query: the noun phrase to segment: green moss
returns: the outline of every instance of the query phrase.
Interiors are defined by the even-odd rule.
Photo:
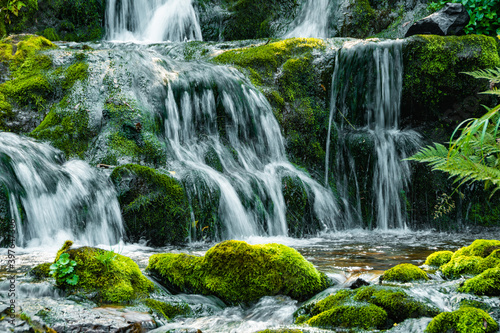
[[[484,97],[476,94],[489,88],[486,80],[477,80],[463,73],[487,68],[498,67],[500,63],[496,42],[493,38],[480,35],[454,36],[446,36],[422,35],[420,36],[413,36],[405,40],[403,51],[404,70],[402,110],[428,110],[417,115],[410,115],[417,121],[433,120],[441,119],[444,113],[450,111],[461,111],[461,120],[484,113],[480,105],[485,104]],[[457,124],[452,124],[452,130]]]
[[[408,318],[432,317],[438,314],[439,310],[414,299],[400,289],[375,286],[369,286],[365,287],[362,287],[357,290],[354,300],[367,302],[378,306],[384,309],[387,313],[389,318],[396,322],[401,322]]]
[[[53,263],[44,263],[36,266],[32,269],[30,270],[28,274],[36,280],[41,280],[50,277],[50,267]]]
[[[495,250],[500,248],[500,240],[489,240],[477,239],[471,245],[462,248],[458,250],[453,254],[452,259],[460,256],[476,256],[484,258],[491,254]]]
[[[306,211],[308,200],[307,194],[304,183],[296,176],[286,176],[282,178],[282,191],[286,207],[286,219],[288,226],[289,235],[296,237],[300,237],[306,234],[306,228],[308,227],[306,218],[307,210]]]
[[[229,50],[213,58],[214,62],[222,64],[231,64],[240,66],[244,68],[252,68],[269,78],[279,66],[292,57],[302,54],[311,52],[314,48],[325,49],[325,44],[321,39],[307,38],[293,38],[253,47],[249,47],[241,49]]]
[[[83,291],[89,293],[94,301],[105,303],[124,303],[129,302],[134,299],[148,295],[154,288],[154,284],[145,277],[141,272],[137,264],[127,257],[117,254],[113,254],[112,260],[105,262],[100,258],[110,251],[89,247],[71,248],[71,243],[66,242],[62,249],[58,253],[58,257],[63,253],[68,253],[70,260],[75,260],[77,264],[74,272],[79,278],[78,283],[74,286],[68,284],[64,281],[58,281],[57,287],[69,291]]]
[[[453,253],[452,251],[438,251],[433,253],[426,258],[425,265],[439,267],[447,263],[451,260]]]
[[[375,305],[369,304],[355,304],[353,305],[344,305],[336,306],[309,319],[306,323],[311,326],[326,328],[334,328],[338,327],[343,328],[355,328],[368,329],[379,328],[383,326],[387,319],[387,313],[381,308]]]
[[[88,75],[88,69],[89,65],[85,63],[81,62],[77,62],[66,69],[65,73],[65,77],[63,81],[62,80],[62,85],[63,89],[71,89],[76,81],[80,80],[84,80],[87,79]]]
[[[16,101],[19,104],[23,106],[30,106],[39,110],[42,109],[46,102],[46,98],[53,92],[53,88],[51,85],[43,75],[33,75],[29,77],[20,78],[8,81],[1,85],[0,86],[0,92]]]
[[[39,126],[29,134],[37,139],[50,141],[53,146],[63,151],[67,158],[77,156],[83,159],[89,143],[91,139],[96,135],[92,133],[89,127],[89,114],[87,110],[80,106],[77,110],[70,110],[66,111],[64,99],[60,104],[57,112],[55,107],[50,111]]]
[[[127,234],[130,241],[138,242],[143,237],[149,241],[151,245],[158,246],[175,243],[184,243],[188,236],[188,230],[191,222],[189,206],[182,185],[173,178],[148,167],[132,164],[128,164],[114,169],[111,179],[118,188],[119,200]]]
[[[440,267],[440,270],[446,278],[457,278],[463,275],[476,275],[484,271],[483,267],[483,263],[484,259],[478,256],[460,256],[456,257],[453,257],[450,262]]]
[[[327,277],[322,273],[316,270],[313,265],[302,257],[296,250],[280,244],[250,245],[242,241],[225,241],[214,246],[201,258],[179,254],[160,254],[152,256],[147,269],[161,278],[164,284],[173,285],[180,289],[205,294],[214,294],[226,302],[233,303],[254,301],[266,295],[287,295],[295,299],[303,300],[326,288],[329,284]]]
[[[341,290],[336,293],[328,296],[322,300],[316,303],[312,308],[309,314],[313,316],[328,310],[343,303],[351,298],[356,292],[349,290]]]
[[[426,329],[425,333],[441,333],[451,331],[459,333],[463,333],[496,332],[498,329],[498,325],[485,311],[471,307],[463,307],[453,312],[444,312],[435,317],[429,324]]]
[[[476,276],[466,281],[459,289],[460,292],[464,292],[471,293],[478,295],[500,296],[500,267],[496,267],[494,268],[488,269]]]
[[[50,27],[52,28],[47,28],[40,33],[39,34],[51,41],[56,41],[61,40],[61,39],[54,28]]]
[[[400,264],[384,272],[380,280],[388,281],[405,282],[409,282],[419,280],[428,280],[427,274],[423,270],[416,266],[411,264]]]
[[[371,6],[369,0],[350,0],[348,8],[351,14],[346,20],[344,24],[342,25],[340,33],[341,36],[345,36],[357,38],[365,38],[369,36],[370,30],[373,26],[375,24],[376,14],[374,10]]]
[[[153,311],[159,314],[168,320],[177,316],[184,316],[191,315],[192,311],[188,304],[184,303],[178,304],[172,304],[163,302],[153,299],[146,299],[143,303]]]
[[[6,131],[8,130],[5,123],[5,120],[13,116],[12,108],[11,104],[7,102],[5,97],[1,92],[0,94],[0,131]]]

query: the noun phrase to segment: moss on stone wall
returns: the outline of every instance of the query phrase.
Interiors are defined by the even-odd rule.
[[[143,238],[147,240],[152,246],[163,246],[169,244],[177,244],[187,242],[191,222],[189,205],[182,186],[177,180],[148,167],[132,164],[128,164],[114,169],[111,178],[117,188],[119,201],[125,225],[126,234],[129,241],[136,242]]]

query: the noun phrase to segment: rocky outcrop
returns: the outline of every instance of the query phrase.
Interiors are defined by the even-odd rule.
[[[419,34],[428,34],[445,36],[454,35],[463,35],[464,33],[463,28],[469,23],[470,17],[464,6],[460,3],[446,3],[446,5],[440,10],[416,22],[410,27],[405,36],[406,37]]]

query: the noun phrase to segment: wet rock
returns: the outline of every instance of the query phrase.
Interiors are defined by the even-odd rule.
[[[363,286],[369,286],[370,284],[370,283],[360,278],[358,278],[348,287],[351,289],[356,289]]]
[[[419,34],[428,34],[445,36],[452,35],[464,35],[463,28],[468,24],[470,17],[464,6],[460,3],[448,3],[440,10],[430,15],[415,23],[410,27],[405,36],[406,37]]]

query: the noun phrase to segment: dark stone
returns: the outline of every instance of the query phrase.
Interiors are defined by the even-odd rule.
[[[349,287],[351,289],[356,289],[363,286],[369,286],[370,284],[370,283],[361,278],[357,278]]]
[[[405,36],[406,37],[419,34],[429,34],[445,36],[452,35],[464,35],[463,28],[469,23],[470,17],[464,6],[460,3],[446,3],[446,5],[440,10],[416,22],[410,27]]]

